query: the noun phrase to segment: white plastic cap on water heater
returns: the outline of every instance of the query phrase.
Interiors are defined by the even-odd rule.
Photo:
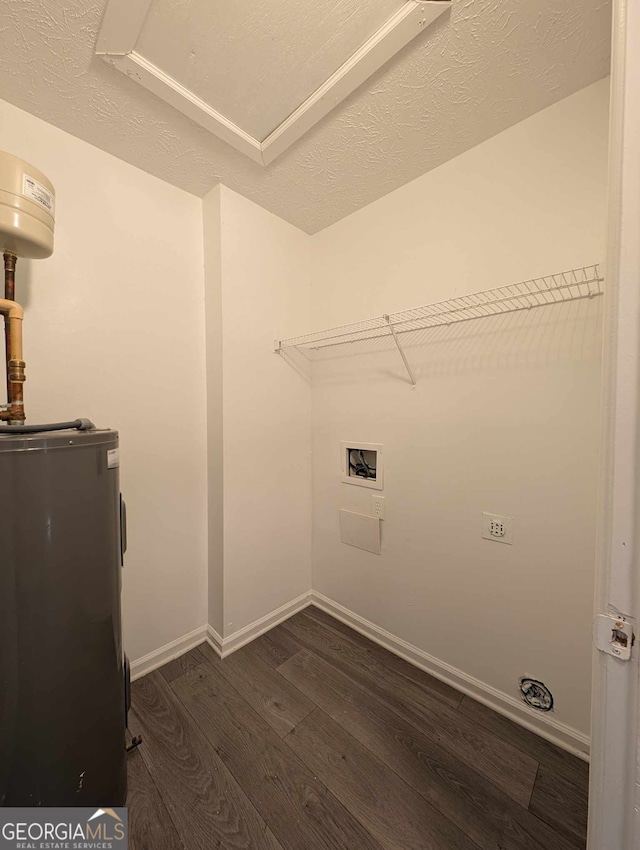
[[[53,250],[55,213],[55,190],[50,181],[37,169],[28,163],[10,154],[0,151],[0,253],[7,251],[23,258],[41,259],[50,256]]]

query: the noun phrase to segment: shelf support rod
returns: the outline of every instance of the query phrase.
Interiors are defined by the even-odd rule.
[[[385,313],[384,319],[390,331],[401,357],[411,382],[412,387],[416,387],[416,381],[412,371],[402,347],[395,329],[390,320],[390,316]]]

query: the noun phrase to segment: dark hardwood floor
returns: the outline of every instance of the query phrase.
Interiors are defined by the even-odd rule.
[[[393,655],[313,606],[221,661],[207,643],[134,683],[130,732],[143,735],[143,745],[129,756],[129,813],[131,850],[249,850],[535,850],[579,850],[586,846],[588,765]]]

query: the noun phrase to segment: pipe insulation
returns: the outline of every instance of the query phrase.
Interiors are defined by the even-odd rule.
[[[17,302],[4,299],[0,299],[0,314],[8,317],[10,326],[10,338],[11,342],[10,353],[10,360],[23,360],[22,341],[22,325],[24,317],[24,310]]]
[[[17,302],[6,299],[0,299],[0,314],[8,318],[10,343],[9,350],[9,358],[7,362],[8,400],[9,409],[8,414],[1,414],[3,419],[8,418],[13,424],[21,424],[25,420],[23,396],[23,385],[25,381],[25,364],[23,358],[22,329],[24,314],[23,308]]]
[[[4,271],[5,275],[4,284],[4,299],[11,301],[15,301],[15,274],[17,258],[12,252],[4,251]],[[11,343],[11,336],[9,319],[6,315],[4,319],[5,341],[6,384],[7,401],[10,405],[12,388],[9,378],[9,373],[8,364],[10,359]]]

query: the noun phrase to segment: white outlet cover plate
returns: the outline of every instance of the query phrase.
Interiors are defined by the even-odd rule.
[[[378,493],[374,493],[372,496],[372,501],[371,510],[372,516],[381,520],[385,520],[385,507],[384,496]]]
[[[482,538],[496,542],[509,544],[513,544],[513,518],[508,516],[498,515],[482,512]],[[492,523],[500,524],[505,532],[501,535],[496,535],[491,532]]]

